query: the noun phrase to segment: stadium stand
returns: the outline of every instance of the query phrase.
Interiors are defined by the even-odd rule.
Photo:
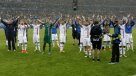
[[[6,17],[8,17],[14,15],[24,15],[28,17],[29,16],[37,15],[44,16],[48,14],[48,15],[53,13],[52,12],[56,13],[55,14],[63,13],[64,14],[79,14],[88,15],[95,14],[110,15],[114,15],[112,14],[119,15],[125,15],[131,12],[131,14],[132,14],[136,13],[136,4],[135,0],[80,0],[78,1],[79,9],[76,11],[72,11],[72,0],[1,0],[0,3],[0,15]]]

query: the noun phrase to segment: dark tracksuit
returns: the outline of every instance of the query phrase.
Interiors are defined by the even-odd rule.
[[[80,24],[75,21],[76,31],[77,35],[76,36],[79,41],[78,45],[80,45],[80,35],[81,31]]]
[[[6,27],[6,35],[8,42],[8,50],[11,50],[11,42],[12,44],[12,49],[15,50],[16,50],[15,45],[15,28],[18,22],[18,20],[17,20],[10,24],[7,23],[2,20],[1,21]]]
[[[72,26],[72,35],[73,39],[76,39],[77,38],[77,34],[76,27],[73,23],[71,26]]]
[[[17,23],[19,22],[16,22],[15,25],[15,35],[14,33],[15,37],[14,38],[16,44],[17,41],[16,36],[17,38],[17,34],[18,24]]]
[[[111,62],[119,62],[119,58],[120,54],[119,49],[119,45],[121,41],[120,40],[120,29],[119,25],[115,24],[117,25],[114,25],[114,34],[112,34],[112,45],[113,43],[112,48],[112,55]]]
[[[91,39],[90,39],[92,43],[93,49],[99,49],[100,50],[101,49],[102,41],[101,34],[102,36],[102,30],[100,26],[100,25],[97,24],[95,25],[91,28],[90,35],[91,35]]]

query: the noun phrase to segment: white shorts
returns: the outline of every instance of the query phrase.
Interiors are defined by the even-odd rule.
[[[83,46],[91,46],[90,38],[83,38]]]
[[[52,34],[52,40],[58,40],[58,35],[56,34]]]
[[[126,42],[127,44],[128,42],[128,44],[133,42],[132,34],[127,34],[126,32],[125,36],[126,40],[125,38]]]
[[[65,43],[66,41],[66,36],[64,35],[60,35],[60,42],[61,42]]]
[[[111,38],[106,34],[104,34],[103,42],[104,41],[111,41]]]
[[[19,40],[21,37],[22,36],[18,34],[18,42]]]
[[[120,42],[119,46],[126,46],[126,39],[125,38],[121,38],[121,42]]]
[[[25,36],[20,36],[19,39],[19,43],[27,43],[27,37]]]
[[[40,38],[39,35],[33,35],[33,43],[39,42],[38,43],[40,42]]]
[[[80,43],[83,43],[83,37],[81,35],[80,39]]]

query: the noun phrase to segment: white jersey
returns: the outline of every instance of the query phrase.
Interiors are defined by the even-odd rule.
[[[91,25],[85,26],[83,24],[82,29],[82,36],[85,38],[90,38],[90,35]]]
[[[40,24],[34,25],[36,24],[32,24],[33,28],[33,41],[34,43],[39,42],[40,42],[40,34],[39,36],[40,32]]]
[[[26,33],[27,25],[20,25],[19,28],[19,32],[21,36],[26,36]]]
[[[38,35],[39,37],[40,25],[41,24],[34,25],[36,24],[32,24],[33,28],[33,35]]]
[[[91,46],[90,35],[91,25],[86,26],[82,25],[82,32],[83,36],[82,34],[83,38],[82,37],[83,40],[83,46]]]
[[[59,28],[60,30],[60,35],[62,35],[66,36],[66,24],[62,24],[64,25],[60,24]]]
[[[125,32],[125,24],[121,25],[120,26],[121,30],[120,28],[121,38],[125,38],[126,33]]]
[[[120,29],[121,37],[121,41],[119,46],[126,46],[126,37],[125,28],[125,24],[121,25],[120,24]]]
[[[59,28],[60,30],[60,42],[61,42],[65,43],[66,41],[66,24],[62,24],[64,25],[60,24]]]
[[[111,39],[109,35],[109,33],[102,35],[104,36],[103,41],[107,42],[108,40],[108,42],[112,40]]]
[[[26,29],[27,31],[27,25],[19,25],[18,33],[20,34],[18,34],[19,38],[18,36],[19,43],[27,43],[27,34]]]

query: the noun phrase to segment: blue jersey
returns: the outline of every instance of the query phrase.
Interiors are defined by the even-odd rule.
[[[131,20],[130,23],[131,24],[126,24],[125,27],[125,32],[128,33],[132,33],[132,29],[135,24],[135,22]]]
[[[80,24],[76,22],[75,22],[77,34],[78,33],[82,32],[81,31]]]
[[[51,32],[52,30],[52,34],[57,34],[57,32],[58,24],[57,24],[53,26],[52,25]]]
[[[113,36],[115,36],[115,37],[119,35],[120,35],[120,26],[116,25],[114,28],[114,32]]]
[[[120,35],[120,29],[119,25],[115,25],[114,28],[114,33],[112,35],[113,40],[112,43],[115,44],[120,44],[120,37],[119,39]]]

